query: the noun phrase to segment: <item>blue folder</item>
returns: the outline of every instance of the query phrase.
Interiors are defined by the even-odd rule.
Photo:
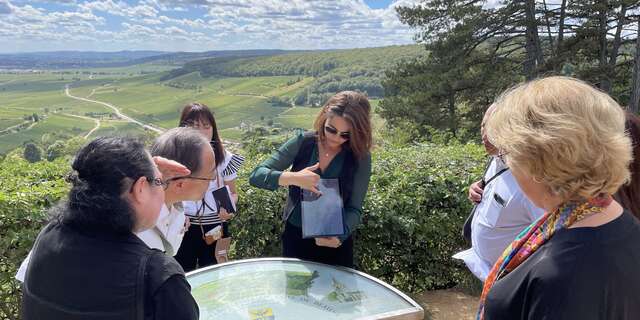
[[[325,237],[340,236],[344,234],[343,211],[343,200],[340,193],[339,179],[319,179],[318,188],[323,195],[319,196],[307,190],[303,190],[301,203],[302,215],[302,232],[303,238]]]

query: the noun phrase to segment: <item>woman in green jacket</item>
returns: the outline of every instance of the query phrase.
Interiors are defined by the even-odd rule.
[[[283,246],[283,256],[349,267],[353,267],[353,233],[361,221],[362,205],[367,191],[371,173],[371,155],[372,139],[370,119],[370,105],[367,98],[361,93],[350,91],[344,91],[333,96],[326,102],[314,123],[314,131],[297,135],[288,141],[252,172],[250,179],[251,185],[270,190],[275,190],[281,186],[290,188],[283,216],[286,223],[285,230],[282,236]],[[319,194],[318,184],[321,179],[338,179],[343,203],[343,212],[344,234],[333,237],[303,238],[301,226],[301,188]],[[291,171],[284,171],[290,167]]]

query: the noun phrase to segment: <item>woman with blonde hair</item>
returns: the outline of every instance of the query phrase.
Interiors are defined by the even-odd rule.
[[[286,225],[282,236],[283,244],[283,256],[349,267],[353,266],[353,233],[360,222],[363,202],[367,192],[371,171],[371,160],[370,151],[372,144],[369,101],[363,94],[351,91],[344,91],[333,96],[325,104],[315,120],[314,131],[297,135],[287,142],[251,173],[250,183],[254,186],[275,191],[280,185],[290,188],[283,215]],[[338,179],[344,207],[343,216],[344,230],[340,236],[303,238],[302,231],[301,205],[302,189],[318,193],[317,185],[321,179]],[[290,167],[291,171],[284,171]]]
[[[519,85],[504,93],[497,101],[497,109],[487,124],[488,137],[510,169],[525,194],[536,206],[545,209],[546,213],[522,232],[506,250],[493,267],[484,285],[477,319],[640,319],[640,222],[611,197],[629,177],[628,165],[632,159],[630,140],[624,129],[624,112],[617,103],[606,94],[579,80],[563,77],[548,77]]]

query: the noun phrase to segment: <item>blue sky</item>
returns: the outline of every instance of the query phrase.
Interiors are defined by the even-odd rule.
[[[382,46],[413,43],[414,31],[400,23],[394,9],[398,5],[411,6],[418,0],[184,0],[35,0],[0,0],[0,53],[19,52],[69,50],[111,51],[126,50],[198,51],[215,50],[266,49],[327,49]]]

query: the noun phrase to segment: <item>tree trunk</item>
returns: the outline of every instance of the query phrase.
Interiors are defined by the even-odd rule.
[[[526,28],[526,60],[524,63],[524,67],[525,75],[528,80],[534,79],[537,75],[539,67],[544,63],[538,32],[538,25],[535,14],[535,0],[526,0],[525,4]]]
[[[608,1],[601,1],[598,16],[598,34],[600,42],[599,49],[599,69],[601,73],[600,82],[600,89],[608,93],[610,92],[611,88],[611,81],[608,74],[607,51],[608,44],[607,39],[607,15]]]
[[[631,112],[638,114],[640,110],[639,106],[640,94],[640,16],[638,16],[637,21],[638,24],[637,28],[636,41],[635,52],[633,73],[631,98],[629,107]]]
[[[560,16],[558,26],[558,36],[556,44],[556,52],[559,53],[563,40],[564,36],[564,32],[566,13],[566,4],[567,0],[563,0],[561,5],[560,12]]]
[[[558,22],[557,27],[558,32],[557,37],[554,44],[550,46],[553,56],[549,58],[552,60],[552,68],[557,72],[561,71],[563,67],[565,59],[564,54],[563,44],[565,28],[566,10],[567,0],[562,0]]]
[[[455,90],[452,89],[448,96],[448,108],[450,123],[450,129],[454,137],[456,136],[457,132],[457,119],[455,103]]]

